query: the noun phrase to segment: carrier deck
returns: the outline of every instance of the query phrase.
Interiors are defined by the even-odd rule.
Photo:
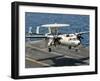
[[[30,68],[45,67],[50,67],[65,66],[76,66],[89,65],[89,47],[85,47],[81,45],[79,46],[79,50],[76,52],[74,48],[70,49],[67,48],[69,47],[59,45],[55,47],[53,45],[52,50],[51,52],[48,52],[48,49],[45,45],[45,41],[43,40],[39,40],[37,41],[27,41],[25,44],[25,66],[26,68]]]

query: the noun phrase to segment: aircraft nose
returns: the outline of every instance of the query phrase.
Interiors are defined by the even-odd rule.
[[[80,45],[80,43],[77,44]]]
[[[80,41],[78,41],[77,44],[80,45]]]
[[[74,41],[75,45],[80,45],[80,41],[79,40],[75,40],[77,41]]]

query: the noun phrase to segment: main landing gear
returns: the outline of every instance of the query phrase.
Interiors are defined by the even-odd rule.
[[[48,48],[48,51],[51,52],[51,48]]]

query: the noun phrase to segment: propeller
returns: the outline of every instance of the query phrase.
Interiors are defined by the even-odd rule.
[[[77,39],[81,41],[81,39],[85,39],[82,37],[82,34],[77,34],[76,37],[77,35]]]
[[[60,43],[60,41],[61,37],[54,37],[53,40],[55,48],[57,44],[58,46]]]
[[[80,43],[82,39],[85,39],[82,37],[82,33],[79,33],[78,32],[82,31],[80,30],[82,29],[77,29],[76,31],[77,33],[75,33],[77,37],[78,40],[80,40]]]
[[[61,34],[52,34],[54,35],[48,38],[50,38],[49,43],[50,41],[50,45],[55,45],[53,46],[57,47],[55,46],[60,44],[60,39],[62,39],[59,35]]]

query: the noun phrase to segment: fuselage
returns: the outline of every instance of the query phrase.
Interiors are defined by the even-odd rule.
[[[76,46],[80,44],[80,42],[77,38],[76,36],[71,36],[67,37],[62,35],[61,38],[63,39],[60,39],[60,41],[62,45],[71,46]]]
[[[80,44],[80,40],[78,40],[76,35],[72,34],[67,34],[69,35],[64,34],[62,35],[56,36],[54,37],[60,37],[61,39],[59,41],[61,45],[70,46],[74,46],[72,47],[77,46]],[[48,47],[49,46],[54,44],[53,38],[54,36],[52,35],[47,36],[49,37]]]

